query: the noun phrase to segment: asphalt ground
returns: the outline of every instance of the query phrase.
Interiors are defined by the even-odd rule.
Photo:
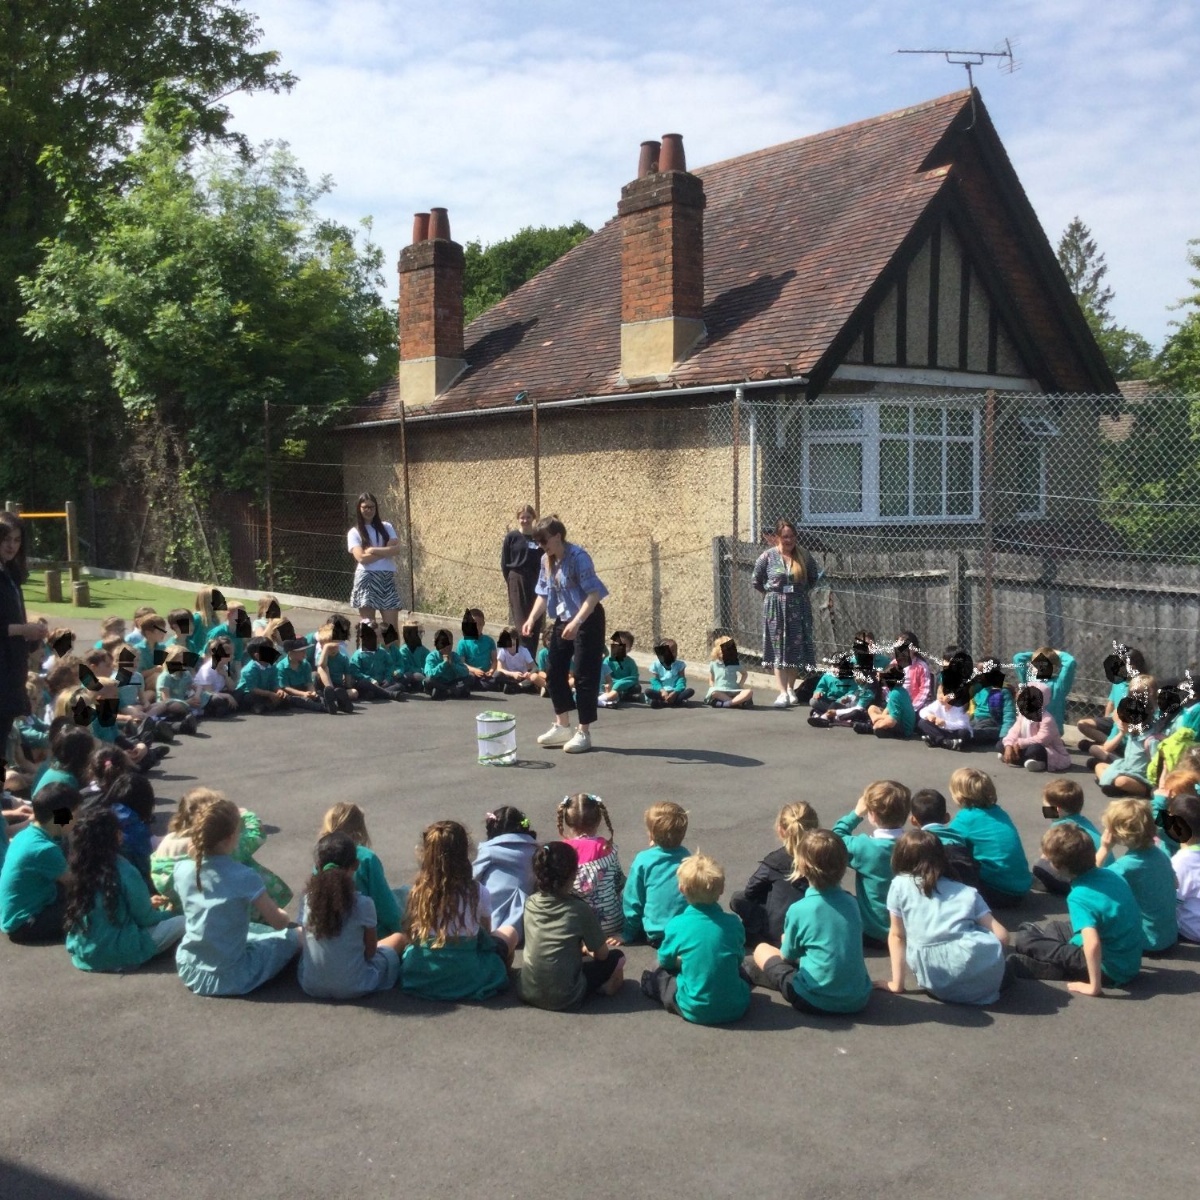
[[[350,1004],[310,1001],[297,987],[294,968],[247,999],[198,999],[179,983],[169,957],[125,977],[77,972],[62,947],[24,948],[0,938],[0,1196],[66,1198],[617,1196],[694,1197],[783,1192],[811,1199],[908,1195],[942,1197],[1182,1195],[1196,1187],[1195,1054],[1197,948],[1151,963],[1129,989],[1093,999],[1069,995],[1064,985],[1019,980],[998,1004],[982,1010],[878,993],[861,1016],[821,1019],[797,1014],[775,993],[755,991],[748,1016],[728,1028],[694,1027],[643,1000],[636,981],[655,958],[649,947],[630,947],[623,992],[562,1015],[524,1008],[512,993],[478,1005],[419,1002],[397,991]],[[392,884],[410,882],[420,830],[435,818],[457,818],[480,838],[484,811],[504,802],[524,807],[542,837],[554,836],[554,804],[569,791],[596,791],[610,805],[625,866],[645,843],[642,811],[654,799],[676,799],[691,812],[687,844],[724,864],[729,897],[773,844],[773,819],[782,802],[808,799],[829,826],[876,777],[944,790],[951,770],[967,763],[993,771],[1032,858],[1044,824],[1038,797],[1045,777],[1002,766],[990,753],[957,754],[806,727],[802,711],[602,710],[590,755],[567,756],[535,746],[550,717],[547,701],[526,697],[368,705],[352,716],[295,714],[214,722],[175,746],[156,782],[163,826],[183,790],[204,782],[259,813],[272,834],[257,857],[300,890],[324,809],[340,799],[360,803]],[[504,769],[476,765],[475,712],[501,705],[518,716],[520,765]],[[1035,892],[1022,919],[1065,912],[1063,901]],[[1076,764],[1094,818],[1105,802]],[[872,977],[887,976],[886,954],[867,954]]]

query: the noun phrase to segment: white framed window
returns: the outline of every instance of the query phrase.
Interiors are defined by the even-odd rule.
[[[1035,414],[1019,418],[1020,437],[1015,441],[1016,456],[1011,473],[1011,485],[1016,497],[1016,518],[1021,519],[1041,519],[1047,515],[1047,442],[1059,436],[1059,429],[1049,418]]]
[[[815,404],[805,409],[802,478],[804,520],[814,524],[861,524],[970,522],[979,519],[979,409],[971,404],[887,399]]]

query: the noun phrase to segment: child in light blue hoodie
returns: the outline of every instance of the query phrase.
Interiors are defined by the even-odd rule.
[[[479,846],[473,866],[473,877],[487,890],[492,902],[492,927],[511,926],[523,937],[524,905],[535,888],[531,862],[537,849],[537,836],[525,814],[516,807],[505,805],[485,814],[485,841]]]

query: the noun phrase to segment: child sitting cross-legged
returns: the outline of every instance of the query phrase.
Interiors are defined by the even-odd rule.
[[[514,806],[504,805],[485,813],[485,839],[478,848],[473,866],[473,877],[486,888],[491,900],[493,925],[513,927],[519,938],[523,935],[524,908],[533,889],[532,863],[537,847],[537,835],[525,813]]]
[[[280,659],[280,652],[266,636],[253,637],[247,644],[248,661],[240,671],[238,681],[233,693],[240,711],[249,710],[257,714],[283,707],[288,701],[287,693],[279,683],[277,665]]]
[[[1143,799],[1126,798],[1111,801],[1102,815],[1101,845],[1096,854],[1097,866],[1104,866],[1122,876],[1129,885],[1140,909],[1147,954],[1158,955],[1170,950],[1178,942],[1177,882],[1170,859],[1155,844],[1155,826],[1150,804]],[[1114,845],[1126,847],[1122,857],[1114,859],[1111,852]]]
[[[63,846],[67,831],[81,802],[79,790],[64,783],[51,783],[32,798],[32,821],[12,838],[0,870],[0,929],[15,943],[62,941],[67,861]]]
[[[667,923],[686,908],[686,902],[678,886],[675,872],[690,853],[682,843],[688,828],[688,812],[675,802],[663,801],[652,805],[645,811],[645,822],[651,846],[636,855],[632,861],[622,897],[624,920],[621,941],[628,944],[644,939],[653,947],[661,944]]]
[[[387,650],[379,647],[378,633],[369,621],[363,621],[357,626],[356,635],[357,648],[350,659],[350,668],[360,695],[367,699],[382,699],[405,700],[406,687],[392,677],[393,670],[391,657]],[[396,636],[394,627],[388,626],[394,640]]]
[[[1070,758],[1053,717],[1046,710],[1043,690],[1028,684],[1019,690],[1016,696],[1017,719],[1003,739],[999,756],[1006,765],[1023,767],[1034,772],[1068,770]]]
[[[507,694],[537,693],[540,685],[533,677],[536,673],[533,655],[521,642],[519,631],[511,626],[502,630],[497,639],[497,658],[494,676],[496,684]]]
[[[1096,851],[1101,850],[1102,834],[1089,819],[1083,815],[1084,799],[1083,789],[1074,780],[1058,779],[1047,784],[1042,793],[1043,816],[1056,824],[1071,823],[1083,829],[1092,840]],[[1070,889],[1070,880],[1060,873],[1043,857],[1033,865],[1032,872],[1050,894],[1067,895]],[[1097,865],[1106,867],[1112,864],[1112,854],[1107,852]]]
[[[904,669],[894,662],[881,673],[880,680],[886,694],[884,705],[870,704],[866,710],[866,720],[856,720],[852,727],[857,734],[872,734],[881,738],[910,738],[916,728],[916,713],[904,683]]]
[[[806,833],[799,841],[795,865],[809,883],[804,896],[788,910],[781,946],[763,943],[756,947],[752,958],[754,982],[780,991],[796,1010],[817,1015],[857,1013],[867,1006],[873,989],[862,954],[863,929],[858,904],[839,886],[849,865],[845,843],[833,832],[819,829]]]
[[[350,999],[393,987],[400,976],[400,954],[408,941],[402,933],[379,938],[374,902],[356,890],[355,874],[358,866],[355,843],[346,833],[336,832],[323,836],[316,846],[314,870],[308,882],[298,918],[305,932],[298,972],[299,985],[309,995],[321,998]]]
[[[594,993],[615,994],[623,983],[624,954],[609,948],[594,912],[573,890],[579,860],[572,845],[559,841],[539,847],[533,859],[534,892],[525,905],[525,944],[517,988],[522,1000],[533,1006],[556,1011],[573,1007]]]
[[[815,809],[804,801],[783,805],[777,817],[775,833],[782,845],[765,856],[751,875],[744,889],[731,896],[730,907],[743,921],[746,945],[751,948],[764,941],[776,945],[781,944],[787,912],[794,903],[803,897],[808,883],[795,865],[800,840],[806,833],[819,828],[819,818]]]
[[[677,643],[672,638],[665,638],[654,649],[656,659],[650,666],[650,680],[646,701],[654,708],[680,706],[694,695],[694,690],[686,685],[686,662],[678,657]]]
[[[709,668],[710,685],[705,698],[706,703],[715,707],[753,707],[753,690],[746,686],[747,672],[740,662],[738,648],[732,636],[721,636],[714,641]]]
[[[903,994],[906,964],[921,988],[941,1001],[971,1004],[991,1004],[997,999],[1007,980],[1004,949],[1008,931],[996,921],[977,890],[944,877],[947,864],[945,847],[932,832],[909,831],[895,843],[892,855],[893,878],[887,900],[890,919],[889,943],[891,979],[877,981],[875,987]]]
[[[462,659],[452,648],[452,637],[448,630],[440,628],[434,635],[433,650],[428,653],[424,666],[424,689],[433,700],[468,697],[471,690],[469,670]]]
[[[896,781],[884,780],[870,783],[860,797],[853,811],[834,824],[833,833],[843,839],[847,849],[849,865],[857,873],[856,894],[862,920],[864,944],[876,948],[885,948],[889,927],[887,897],[893,875],[891,862],[894,843],[902,836],[911,811],[911,798],[908,788]],[[853,833],[865,817],[870,817],[872,832],[866,835]]]
[[[658,953],[658,969],[642,973],[641,993],[686,1020],[700,1024],[717,1024],[741,1018],[749,1007],[750,985],[742,966],[744,929],[739,918],[718,906],[725,882],[724,871],[712,858],[698,852],[686,858],[677,870],[677,883],[688,907],[668,922]]]
[[[605,707],[617,707],[622,701],[638,699],[642,694],[637,663],[630,655],[635,641],[633,633],[622,630],[615,630],[610,639],[610,647],[606,662],[609,678],[608,686],[599,694],[598,703]]]
[[[1066,899],[1070,921],[1054,920],[1023,924],[1012,936],[1014,968],[1028,977],[1053,980],[1067,980],[1069,991],[1099,997],[1105,984],[1121,987],[1132,981],[1140,969],[1144,941],[1140,910],[1129,884],[1115,872],[1096,867],[1096,848],[1088,833],[1073,823],[1060,823],[1047,830],[1041,841],[1041,854],[1072,883]]]
[[[856,662],[855,656],[845,651],[835,655],[828,669],[819,678],[813,691],[810,703],[811,715],[816,716],[829,710],[844,707],[846,702],[856,696],[858,689],[858,683],[855,676]]]

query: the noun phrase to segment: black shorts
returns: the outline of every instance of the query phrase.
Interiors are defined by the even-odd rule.
[[[586,985],[588,995],[598,992],[607,984],[615,972],[624,963],[624,955],[619,951],[611,949],[605,959],[601,960],[593,958],[584,960],[581,969]]]

